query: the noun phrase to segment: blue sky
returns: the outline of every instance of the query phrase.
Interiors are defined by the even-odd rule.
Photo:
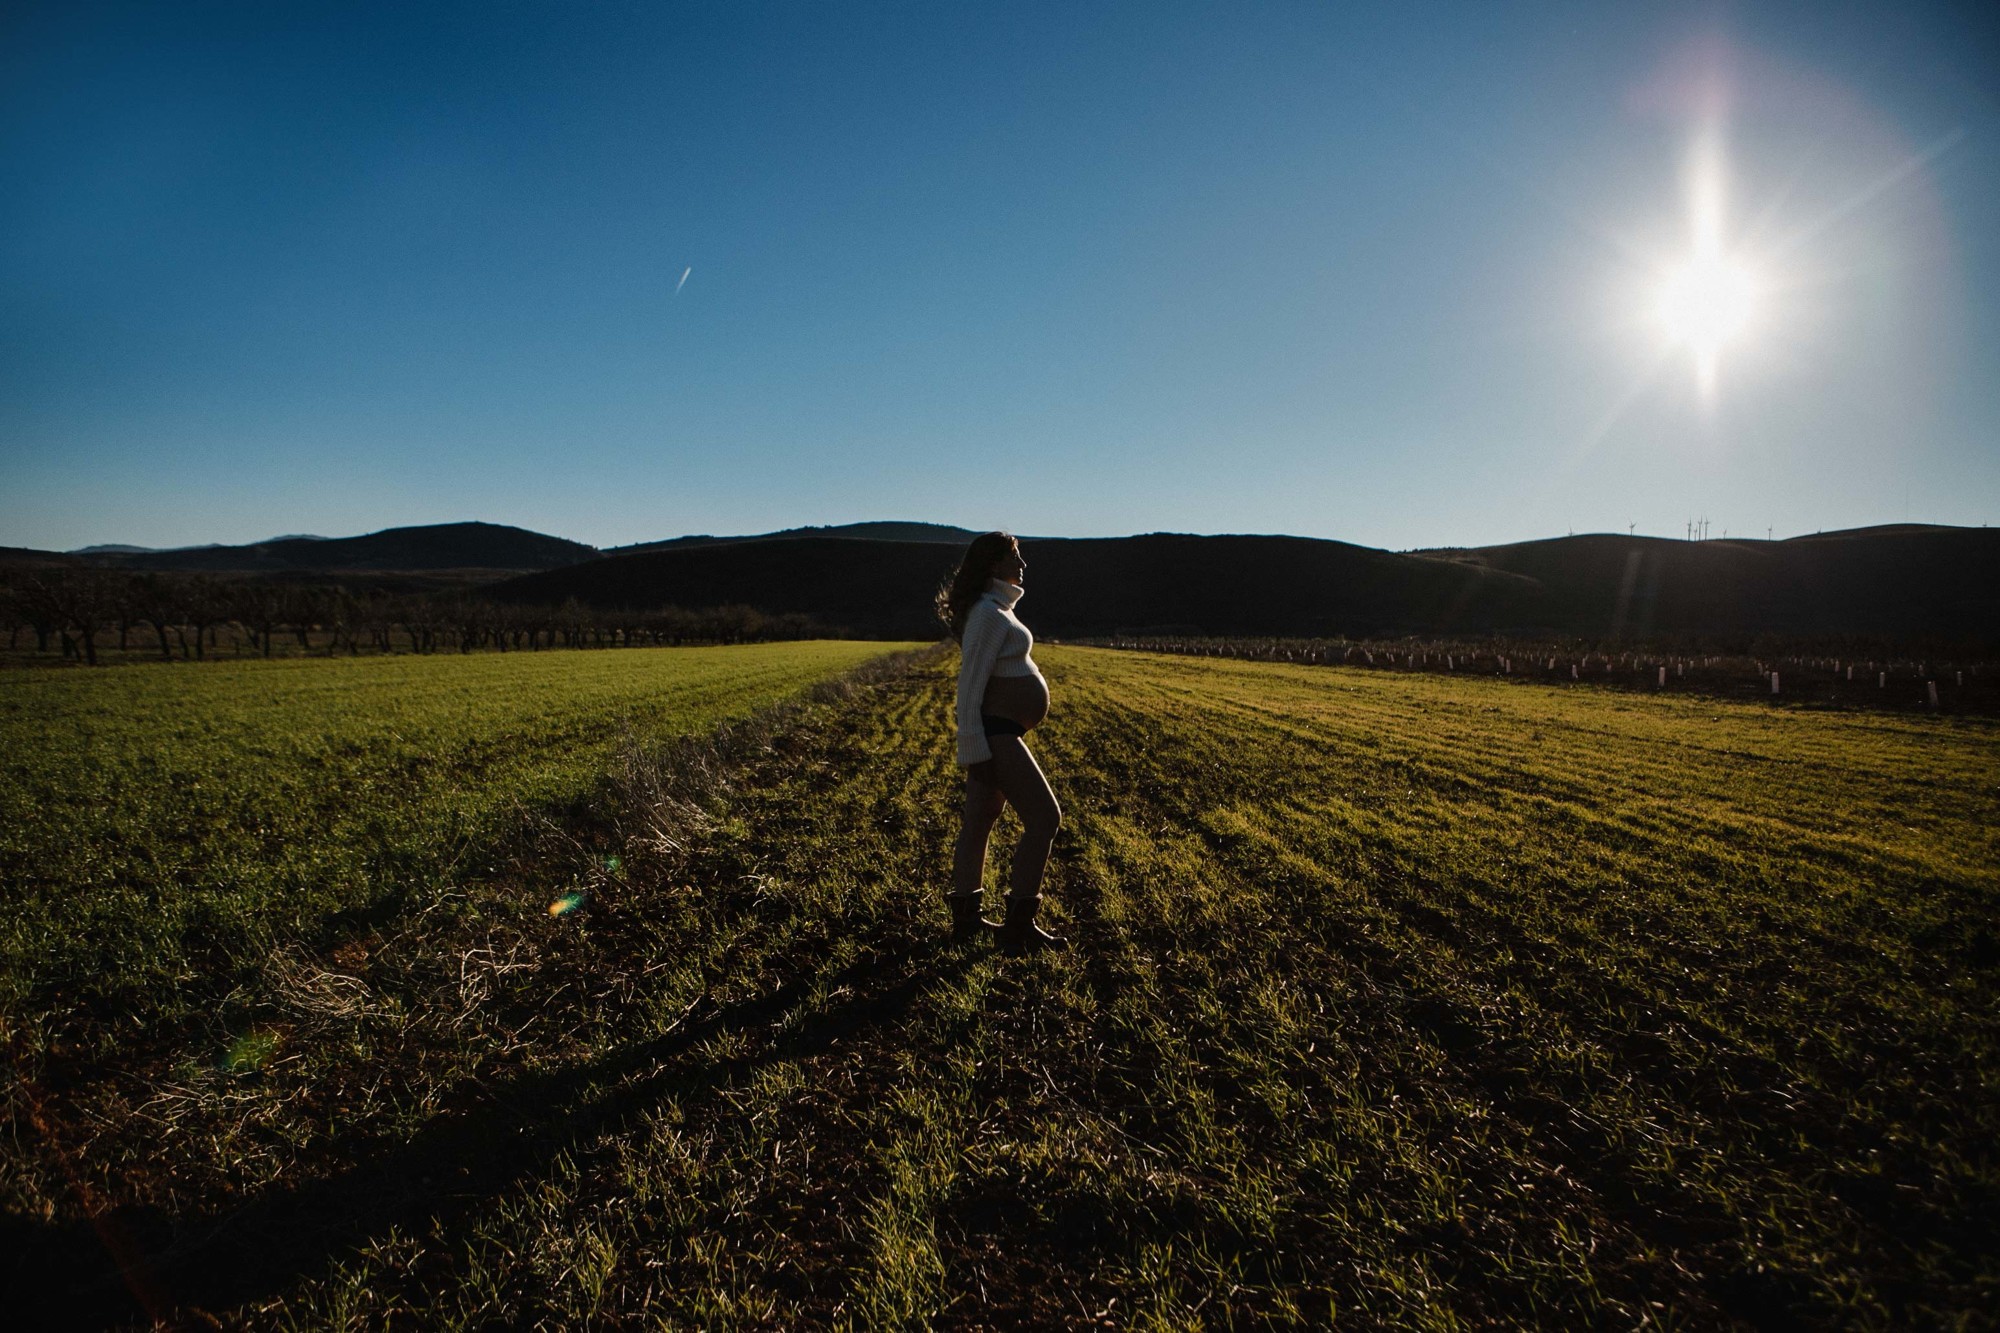
[[[1989,7],[1931,5],[587,4],[511,2],[469,6],[12,4],[0,26],[0,545],[179,544],[480,518],[601,544],[891,517],[1080,537],[1145,531],[1292,532],[1402,549],[1616,529],[1785,534],[1905,519],[1978,525],[2000,519],[2000,49]],[[1727,168],[1726,242],[1758,276],[1757,316],[1720,355],[1712,394],[1652,314],[1661,277],[1689,248],[1689,149],[1706,135]]]

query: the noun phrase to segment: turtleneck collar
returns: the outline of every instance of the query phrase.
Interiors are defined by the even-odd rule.
[[[1024,594],[1022,587],[1000,579],[994,579],[989,582],[987,595],[991,596],[1005,609],[1011,610]]]

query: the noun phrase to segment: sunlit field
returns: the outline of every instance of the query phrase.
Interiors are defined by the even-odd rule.
[[[51,738],[9,758],[9,881],[34,871],[10,956],[9,1026],[62,1041],[21,1045],[5,1190],[28,1257],[69,1318],[145,1325],[147,1307],[259,1327],[1323,1326],[1926,1324],[1978,1321],[1997,1298],[2000,730],[1991,720],[1836,712],[1380,671],[1049,647],[1056,712],[1034,741],[1068,814],[1049,877],[1050,922],[1073,947],[1029,960],[946,945],[940,895],[954,826],[950,656],[900,658],[716,741],[618,750],[616,717],[665,683],[527,702],[483,671],[581,672],[595,655],[247,666],[173,707],[174,747],[150,742],[160,701],[8,696],[9,728]],[[639,716],[640,730],[681,731],[881,653],[880,644],[716,649],[717,673]],[[118,1012],[73,1013],[42,959],[100,958],[125,937],[172,959],[111,969],[152,1040],[122,1049]],[[196,928],[247,874],[268,952],[205,954]],[[287,916],[306,868],[254,828],[308,828],[339,894]],[[362,671],[432,670],[425,732],[382,690],[354,695]],[[499,811],[569,803],[557,833],[498,853]],[[124,671],[40,684],[127,692],[173,674]],[[213,995],[221,967],[235,989],[207,1016],[167,999],[185,986]]]
[[[486,873],[511,832],[561,815],[604,785],[622,738],[654,742],[742,716],[886,650],[878,644],[818,643],[581,653],[218,662],[95,673],[56,669],[9,671],[0,682],[0,871],[9,890],[0,909],[1,992],[15,1013],[98,1005],[137,1015],[198,1009],[212,1001],[214,988],[286,944],[330,945],[362,918],[393,915],[433,886]]]

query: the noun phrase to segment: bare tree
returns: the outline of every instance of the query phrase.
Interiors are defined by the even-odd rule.
[[[50,623],[61,639],[64,656],[78,655],[90,666],[98,665],[96,637],[115,617],[124,582],[102,569],[40,569],[29,574],[20,585],[23,605],[34,622]]]
[[[59,599],[46,576],[46,571],[34,571],[24,575],[14,588],[16,606],[36,635],[36,652],[48,652],[51,637],[57,635],[62,627],[63,617]]]
[[[324,590],[300,587],[286,590],[288,599],[286,614],[302,653],[309,651],[311,646],[311,634],[321,620],[325,605]]]
[[[20,630],[27,626],[27,620],[21,609],[16,591],[10,586],[0,584],[0,627],[4,627],[7,633],[7,646],[10,653],[17,650]]]
[[[344,587],[336,586],[325,589],[321,594],[320,609],[330,636],[326,654],[331,657],[344,645],[351,655],[358,655],[359,648],[356,631],[361,609],[358,602]]]
[[[195,575],[180,584],[178,602],[179,622],[175,627],[181,642],[183,657],[187,656],[191,630],[194,656],[199,659],[205,658],[205,647],[211,628],[229,618],[229,593],[214,579],[205,575]]]
[[[155,632],[161,657],[165,660],[172,660],[172,648],[168,638],[168,630],[180,625],[180,584],[170,575],[154,573],[136,575],[129,586],[128,594],[132,599],[140,622],[149,626]]]
[[[286,619],[290,601],[284,586],[245,581],[234,586],[231,599],[231,616],[249,635],[252,644],[266,659],[272,655],[274,635]]]

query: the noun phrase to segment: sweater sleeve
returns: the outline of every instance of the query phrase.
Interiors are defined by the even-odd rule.
[[[963,767],[992,758],[981,721],[981,708],[987,683],[1002,646],[1005,630],[1004,620],[990,604],[983,602],[974,606],[967,617],[961,642],[961,659],[956,696],[957,762]]]

